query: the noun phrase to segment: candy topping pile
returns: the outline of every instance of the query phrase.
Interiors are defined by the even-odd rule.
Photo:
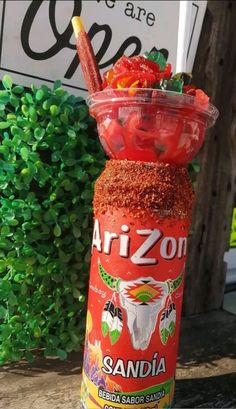
[[[116,63],[113,68],[107,71],[104,75],[103,88],[110,86],[113,88],[127,88],[131,87],[138,88],[149,88],[154,87],[162,78],[169,79],[171,72],[171,68],[170,64],[161,65],[149,59],[142,56],[135,56],[129,58],[123,55]]]
[[[198,89],[191,83],[192,75],[188,73],[178,73],[172,76],[171,68],[171,64],[167,63],[165,57],[161,52],[156,51],[149,53],[145,53],[144,56],[136,56],[130,57],[122,56],[114,65],[112,69],[110,69],[104,73],[102,85],[103,89],[111,88],[114,89],[141,88],[150,88],[170,91],[188,94],[188,95],[195,96],[202,104],[206,104],[209,102],[209,98],[202,90]]]

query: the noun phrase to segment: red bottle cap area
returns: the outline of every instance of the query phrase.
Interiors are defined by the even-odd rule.
[[[198,153],[203,143],[206,129],[214,124],[218,116],[218,111],[212,104],[203,102],[195,97],[174,92],[154,89],[130,89],[108,89],[91,95],[88,100],[91,115],[96,119],[100,141],[109,158],[118,159],[136,160],[148,162],[161,162],[179,165],[187,165]]]

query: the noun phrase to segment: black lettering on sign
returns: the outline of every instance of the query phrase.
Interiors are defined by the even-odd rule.
[[[106,0],[105,2],[108,8],[114,8],[116,0]]]
[[[108,8],[114,8],[116,0],[105,0],[105,1],[103,0],[103,1],[106,5]],[[97,0],[97,3],[100,3],[101,1],[102,0]]]
[[[150,11],[147,15],[146,21],[147,23],[147,25],[152,26],[154,25],[155,21],[155,15],[151,12]]]
[[[39,0],[35,1],[33,0],[30,5],[26,13],[22,24],[21,33],[21,40],[22,46],[26,54],[31,58],[35,60],[45,60],[52,57],[65,48],[76,49],[75,45],[70,43],[70,39],[73,33],[73,29],[71,23],[71,19],[69,19],[68,25],[63,33],[59,33],[57,29],[55,15],[55,10],[57,1],[53,0],[49,0],[49,18],[51,27],[56,40],[54,44],[47,50],[43,52],[38,52],[31,49],[29,42],[30,35],[34,20],[44,0]],[[81,0],[75,0],[74,3],[74,7],[72,15],[81,15],[82,4]]]
[[[134,19],[135,17],[134,9],[134,5],[130,2],[127,2],[125,11],[124,11],[126,15],[126,16],[130,17]]]
[[[138,17],[137,15],[136,20],[141,21],[142,21],[140,17],[140,16],[142,13],[145,17],[146,13],[146,10],[145,9],[138,6],[137,9],[138,7]]]
[[[151,12],[147,12],[145,8],[138,6],[131,2],[127,2],[126,5],[124,12],[126,16],[141,22],[142,21],[144,20],[149,27],[153,26],[155,22],[155,15]],[[146,18],[143,17],[147,16],[146,17]]]
[[[35,60],[46,60],[54,56],[64,48],[76,50],[76,45],[70,43],[71,37],[73,40],[73,30],[70,17],[67,26],[63,33],[60,33],[57,28],[56,19],[56,6],[57,0],[52,0],[48,1],[44,0],[32,0],[29,5],[24,18],[21,29],[21,41],[23,49],[28,57]],[[100,25],[95,22],[88,31],[88,35],[91,41],[100,33],[104,33],[104,37],[96,54],[96,58],[99,68],[102,69],[108,67],[113,64],[123,55],[131,56],[140,54],[142,47],[141,40],[136,36],[130,36],[121,44],[117,51],[115,49],[113,57],[100,64],[100,62],[104,57],[110,45],[112,37],[112,30],[109,24]],[[33,50],[30,45],[30,37],[34,22],[38,12],[44,1],[49,5],[49,19],[50,25],[56,41],[46,50],[38,52],[37,50]],[[141,17],[146,15],[145,9],[138,7],[138,16],[134,12],[134,7],[133,3],[129,2],[126,5],[125,14],[130,17],[135,18],[139,21]],[[71,79],[80,63],[77,53],[75,52],[74,57],[67,70],[64,77],[68,79]],[[72,16],[80,16],[82,12],[82,0],[74,0],[74,6]],[[153,25],[155,17],[153,13],[147,13],[146,20],[148,25]],[[109,8],[113,8],[115,4],[115,1],[106,1],[106,6]],[[168,51],[164,49],[159,50],[163,53],[166,59],[168,58]],[[133,47],[133,51],[128,53],[127,51],[129,47]],[[157,50],[154,46],[151,50]]]

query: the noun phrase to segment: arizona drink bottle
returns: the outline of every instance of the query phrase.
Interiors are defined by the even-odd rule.
[[[81,400],[83,409],[152,408],[171,408],[174,391],[174,383],[180,324],[187,242],[193,197],[192,185],[185,166],[197,152],[202,144],[206,127],[213,113],[194,104],[193,97],[167,95],[150,90],[136,90],[135,95],[120,90],[106,90],[90,96],[90,111],[97,121],[100,140],[111,159],[107,161],[105,169],[95,184],[94,203],[94,223],[84,358],[81,393]]]

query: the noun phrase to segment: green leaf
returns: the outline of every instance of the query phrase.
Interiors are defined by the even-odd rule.
[[[15,274],[14,279],[15,282],[17,282],[21,283],[22,281],[22,275],[20,274]]]
[[[17,119],[17,124],[18,126],[23,128],[26,127],[30,127],[30,121],[29,123],[28,119],[23,118],[20,116],[18,116]]]
[[[69,129],[67,133],[70,138],[76,138],[76,133],[73,129]]]
[[[1,229],[1,236],[5,237],[10,235],[11,234],[11,230],[9,226],[7,224],[5,227],[4,225]]]
[[[88,153],[87,153],[83,155],[82,154],[81,160],[82,162],[87,163],[93,163],[94,161],[94,159],[92,155]]]
[[[54,116],[58,115],[59,111],[59,107],[55,105],[51,105],[50,107],[50,111],[52,115],[53,116]]]
[[[41,327],[35,327],[33,331],[33,332],[35,338],[40,338],[42,334],[42,332],[40,328]]]
[[[50,196],[50,201],[52,201],[52,202],[56,200],[57,199],[57,195],[54,191]]]
[[[8,301],[10,306],[15,306],[19,303],[18,302],[16,295],[12,292],[14,291],[11,291],[8,296]]]
[[[31,120],[33,121],[37,121],[37,113],[36,109],[32,106],[30,106],[29,111],[29,115]]]
[[[9,93],[7,92],[9,91],[0,90],[0,98],[1,102],[8,102],[10,97]]]
[[[83,303],[85,300],[85,296],[83,294],[79,294],[81,295],[78,297],[79,302]]]
[[[89,250],[86,254],[84,259],[85,263],[89,263],[91,258],[91,253]]]
[[[7,315],[7,311],[1,304],[0,307],[0,320],[3,319],[4,320]]]
[[[25,354],[25,356],[28,362],[31,363],[34,361],[34,357],[32,353],[30,351],[26,351]]]
[[[30,172],[29,168],[24,168],[21,170],[21,174],[26,177],[29,176]]]
[[[12,245],[11,241],[6,239],[7,238],[1,237],[0,238],[0,249],[7,249],[7,250],[11,249]]]
[[[38,89],[35,96],[36,100],[37,101],[41,101],[45,94],[43,90],[42,89]]]
[[[89,224],[89,220],[88,217],[85,217],[85,218],[82,223],[83,230],[84,229],[86,229],[87,228]]]
[[[59,250],[59,257],[62,261],[64,263],[68,263],[71,258],[71,254],[67,254],[60,249]]]
[[[195,162],[195,163],[192,164],[194,172],[199,173],[200,171],[200,164]]]
[[[96,167],[93,166],[89,168],[89,174],[93,176],[95,176],[99,174],[100,173],[100,169]]]
[[[53,88],[54,91],[61,87],[62,84],[60,80],[56,80],[54,83]]]
[[[13,95],[11,95],[10,98],[9,103],[10,101],[10,103],[13,107],[18,108],[20,104],[20,103],[17,97]]]
[[[10,336],[12,332],[12,327],[11,329],[10,325],[2,325],[1,328],[1,335],[3,338],[3,339],[7,340],[9,336]]]
[[[78,299],[79,298],[81,294],[79,290],[77,288],[73,288],[73,297]]]
[[[44,101],[42,106],[44,110],[46,110],[50,109],[50,107],[52,104],[52,99],[50,98]]]
[[[24,297],[28,292],[28,287],[26,283],[22,283],[21,288],[21,293]]]
[[[13,125],[12,127],[11,125],[11,132],[13,136],[17,136],[22,137],[23,132],[21,128],[17,126]]]
[[[8,114],[7,115],[7,120],[10,121],[14,121],[15,122],[17,118],[15,114],[10,113]]]
[[[14,269],[18,272],[23,272],[24,274],[26,266],[24,262],[20,260],[15,260],[13,263]],[[21,274],[18,281],[22,282],[22,279],[25,277],[22,275]]]
[[[78,161],[74,158],[68,158],[64,160],[65,165],[70,166],[70,167],[75,165],[77,162]]]
[[[75,226],[73,226],[73,234],[75,238],[77,238],[81,237],[81,229],[79,227]]]
[[[59,225],[57,223],[53,230],[53,233],[55,237],[60,237],[61,235],[61,229]]]
[[[69,121],[68,115],[64,113],[63,112],[60,116],[60,119],[63,124],[67,125]]]
[[[29,153],[28,148],[24,147],[20,149],[20,153],[23,160],[26,161],[27,161],[29,157]]]
[[[57,349],[56,351],[57,355],[60,359],[61,360],[65,360],[67,357],[67,353],[66,351],[61,349]]]
[[[91,200],[93,196],[93,192],[90,190],[84,190],[81,195],[81,198],[85,200]]]
[[[46,264],[47,260],[48,259],[44,256],[40,254],[39,255],[38,253],[37,258],[40,264]]]
[[[0,260],[0,272],[3,272],[5,269],[6,268],[6,264],[5,260]]]
[[[64,89],[60,88],[59,88],[55,90],[55,95],[59,97],[63,97],[61,96],[65,97],[62,99],[66,100],[68,94],[67,93]]]
[[[35,127],[34,133],[34,137],[38,140],[40,140],[44,137],[45,133],[45,129],[43,128],[37,127],[36,129]]]
[[[51,157],[52,161],[52,162],[56,162],[60,161],[61,157],[61,153],[60,151],[57,151],[53,152]]]
[[[79,120],[82,121],[88,116],[88,107],[85,105],[81,105],[80,109],[79,110]]]
[[[12,87],[13,82],[12,81],[11,77],[7,75],[4,75],[2,81],[3,85],[5,89],[11,89]]]
[[[24,87],[23,87],[19,85],[16,86],[15,85],[12,89],[12,92],[16,94],[22,94],[24,91]]]
[[[28,106],[24,105],[22,105],[21,109],[23,114],[27,117],[29,114],[29,110]]]
[[[8,122],[4,122],[6,121],[2,122],[4,121],[0,122],[0,129],[5,129],[9,127],[10,127],[11,124]]]
[[[31,94],[29,93],[25,93],[26,100],[31,104],[33,104],[33,99]]]

